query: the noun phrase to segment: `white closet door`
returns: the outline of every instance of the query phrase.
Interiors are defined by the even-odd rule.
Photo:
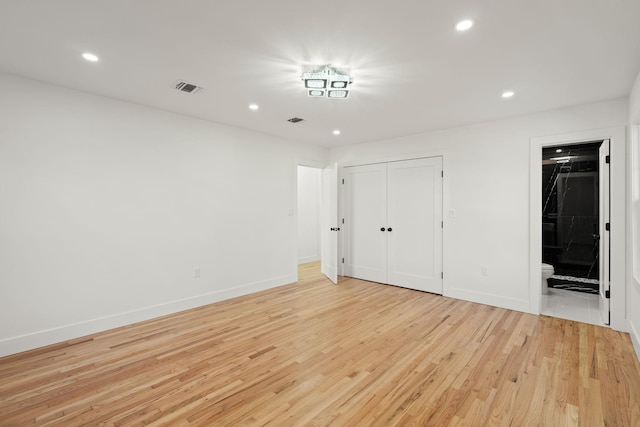
[[[419,290],[442,294],[442,157],[428,158],[388,163],[387,192],[387,254],[387,283]]]
[[[353,277],[382,283],[386,283],[386,190],[386,164],[377,164],[345,168],[344,182],[345,200],[345,222],[342,228],[345,234],[344,274]]]

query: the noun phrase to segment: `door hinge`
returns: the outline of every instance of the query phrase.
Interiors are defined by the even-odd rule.
[[[610,155],[607,155],[605,158],[605,163],[610,164]]]
[[[442,220],[441,224],[441,228],[444,228],[444,223]]]
[[[606,223],[605,225],[605,229],[606,231],[610,231],[610,223]]]
[[[344,224],[344,218],[342,218],[342,224]]]
[[[344,178],[343,180],[342,178],[342,184],[346,183],[345,182]]]
[[[344,258],[342,258],[342,262],[344,265]]]
[[[610,290],[606,290],[605,293],[605,297],[606,299],[610,299]]]
[[[441,273],[441,277],[443,280],[444,276],[443,272],[441,272]]]
[[[444,177],[444,172],[442,169],[441,173],[441,177]]]

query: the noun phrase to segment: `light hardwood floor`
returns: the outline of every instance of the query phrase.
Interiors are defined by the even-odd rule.
[[[194,425],[217,426],[262,425],[285,426],[323,425],[438,426],[451,425],[640,426],[640,369],[628,335],[605,328],[554,318],[526,314],[344,277],[337,287],[321,277],[315,264],[302,266],[300,282],[91,336],[0,359],[0,425]]]

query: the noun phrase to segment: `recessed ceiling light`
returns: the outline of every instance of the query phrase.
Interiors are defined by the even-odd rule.
[[[561,153],[563,150],[559,148],[554,151],[557,153]]]
[[[333,135],[340,135],[341,133],[341,131],[339,130],[334,130],[333,133]]]
[[[513,97],[515,93],[512,91],[506,91],[502,93],[502,97],[505,98],[509,98]]]
[[[461,31],[465,31],[469,29],[473,26],[473,21],[469,20],[465,20],[458,22],[456,25],[456,30]]]
[[[256,104],[250,104],[249,107],[249,109],[254,110],[254,111],[259,109],[259,106]]]
[[[82,57],[87,60],[93,62],[95,62],[99,60],[99,58],[94,54],[86,52],[82,54]]]

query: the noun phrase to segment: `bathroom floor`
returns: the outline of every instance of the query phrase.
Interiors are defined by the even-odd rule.
[[[602,326],[605,326],[601,318],[599,311],[599,296],[597,295],[558,289],[550,288],[548,295],[542,295],[541,304],[541,314],[566,319]]]
[[[548,285],[556,289],[564,289],[579,292],[584,292],[594,294],[599,294],[599,279],[593,279],[553,274],[548,280]]]

